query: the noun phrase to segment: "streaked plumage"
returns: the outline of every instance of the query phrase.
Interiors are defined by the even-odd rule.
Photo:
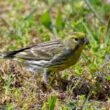
[[[63,70],[75,64],[79,58],[80,55],[82,50],[84,47],[88,42],[88,41],[83,33],[74,33],[69,36],[64,41],[60,40],[56,40],[42,43],[30,46],[30,47],[23,48],[15,51],[8,52],[2,55],[3,58],[15,58],[19,60],[21,59],[26,66],[27,64],[28,70],[33,71],[37,73],[43,73],[43,80],[44,80],[46,84],[48,79],[48,74],[54,72],[58,72]]]

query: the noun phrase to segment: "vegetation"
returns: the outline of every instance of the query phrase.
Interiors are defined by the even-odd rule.
[[[99,110],[110,110],[110,42],[110,0],[48,0],[0,0],[0,53],[11,50],[15,50],[19,48],[34,44],[59,38],[63,39],[66,35],[67,38],[70,32],[85,32],[88,39],[89,39],[90,43],[84,50],[80,59],[78,63],[74,66],[56,75],[55,81],[53,76],[52,88],[46,88],[43,84],[40,75],[30,73],[18,62],[6,59],[0,59],[0,109],[13,110]]]

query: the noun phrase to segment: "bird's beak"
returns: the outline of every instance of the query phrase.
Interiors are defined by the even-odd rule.
[[[84,42],[85,44],[89,44],[89,40],[86,38],[84,38]]]

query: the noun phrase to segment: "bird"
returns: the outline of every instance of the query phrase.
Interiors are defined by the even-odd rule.
[[[87,39],[85,34],[82,32],[72,32],[74,33],[70,33],[66,38],[62,40],[63,39],[56,39],[52,41],[43,42],[43,43],[36,44],[22,48],[18,49],[13,51],[5,52],[4,53],[0,55],[0,58],[11,59],[16,59],[17,61],[21,61],[25,66],[26,64],[27,69],[32,72],[39,73],[43,75],[43,77],[42,77],[45,84],[48,84],[48,79],[50,74],[54,74],[64,70],[68,68],[73,65],[75,65],[79,58],[82,52],[82,51],[86,45],[87,44],[89,44],[89,40]]]

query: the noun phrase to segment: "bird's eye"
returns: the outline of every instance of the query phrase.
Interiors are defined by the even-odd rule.
[[[76,41],[80,40],[78,38],[74,38],[75,42]]]

